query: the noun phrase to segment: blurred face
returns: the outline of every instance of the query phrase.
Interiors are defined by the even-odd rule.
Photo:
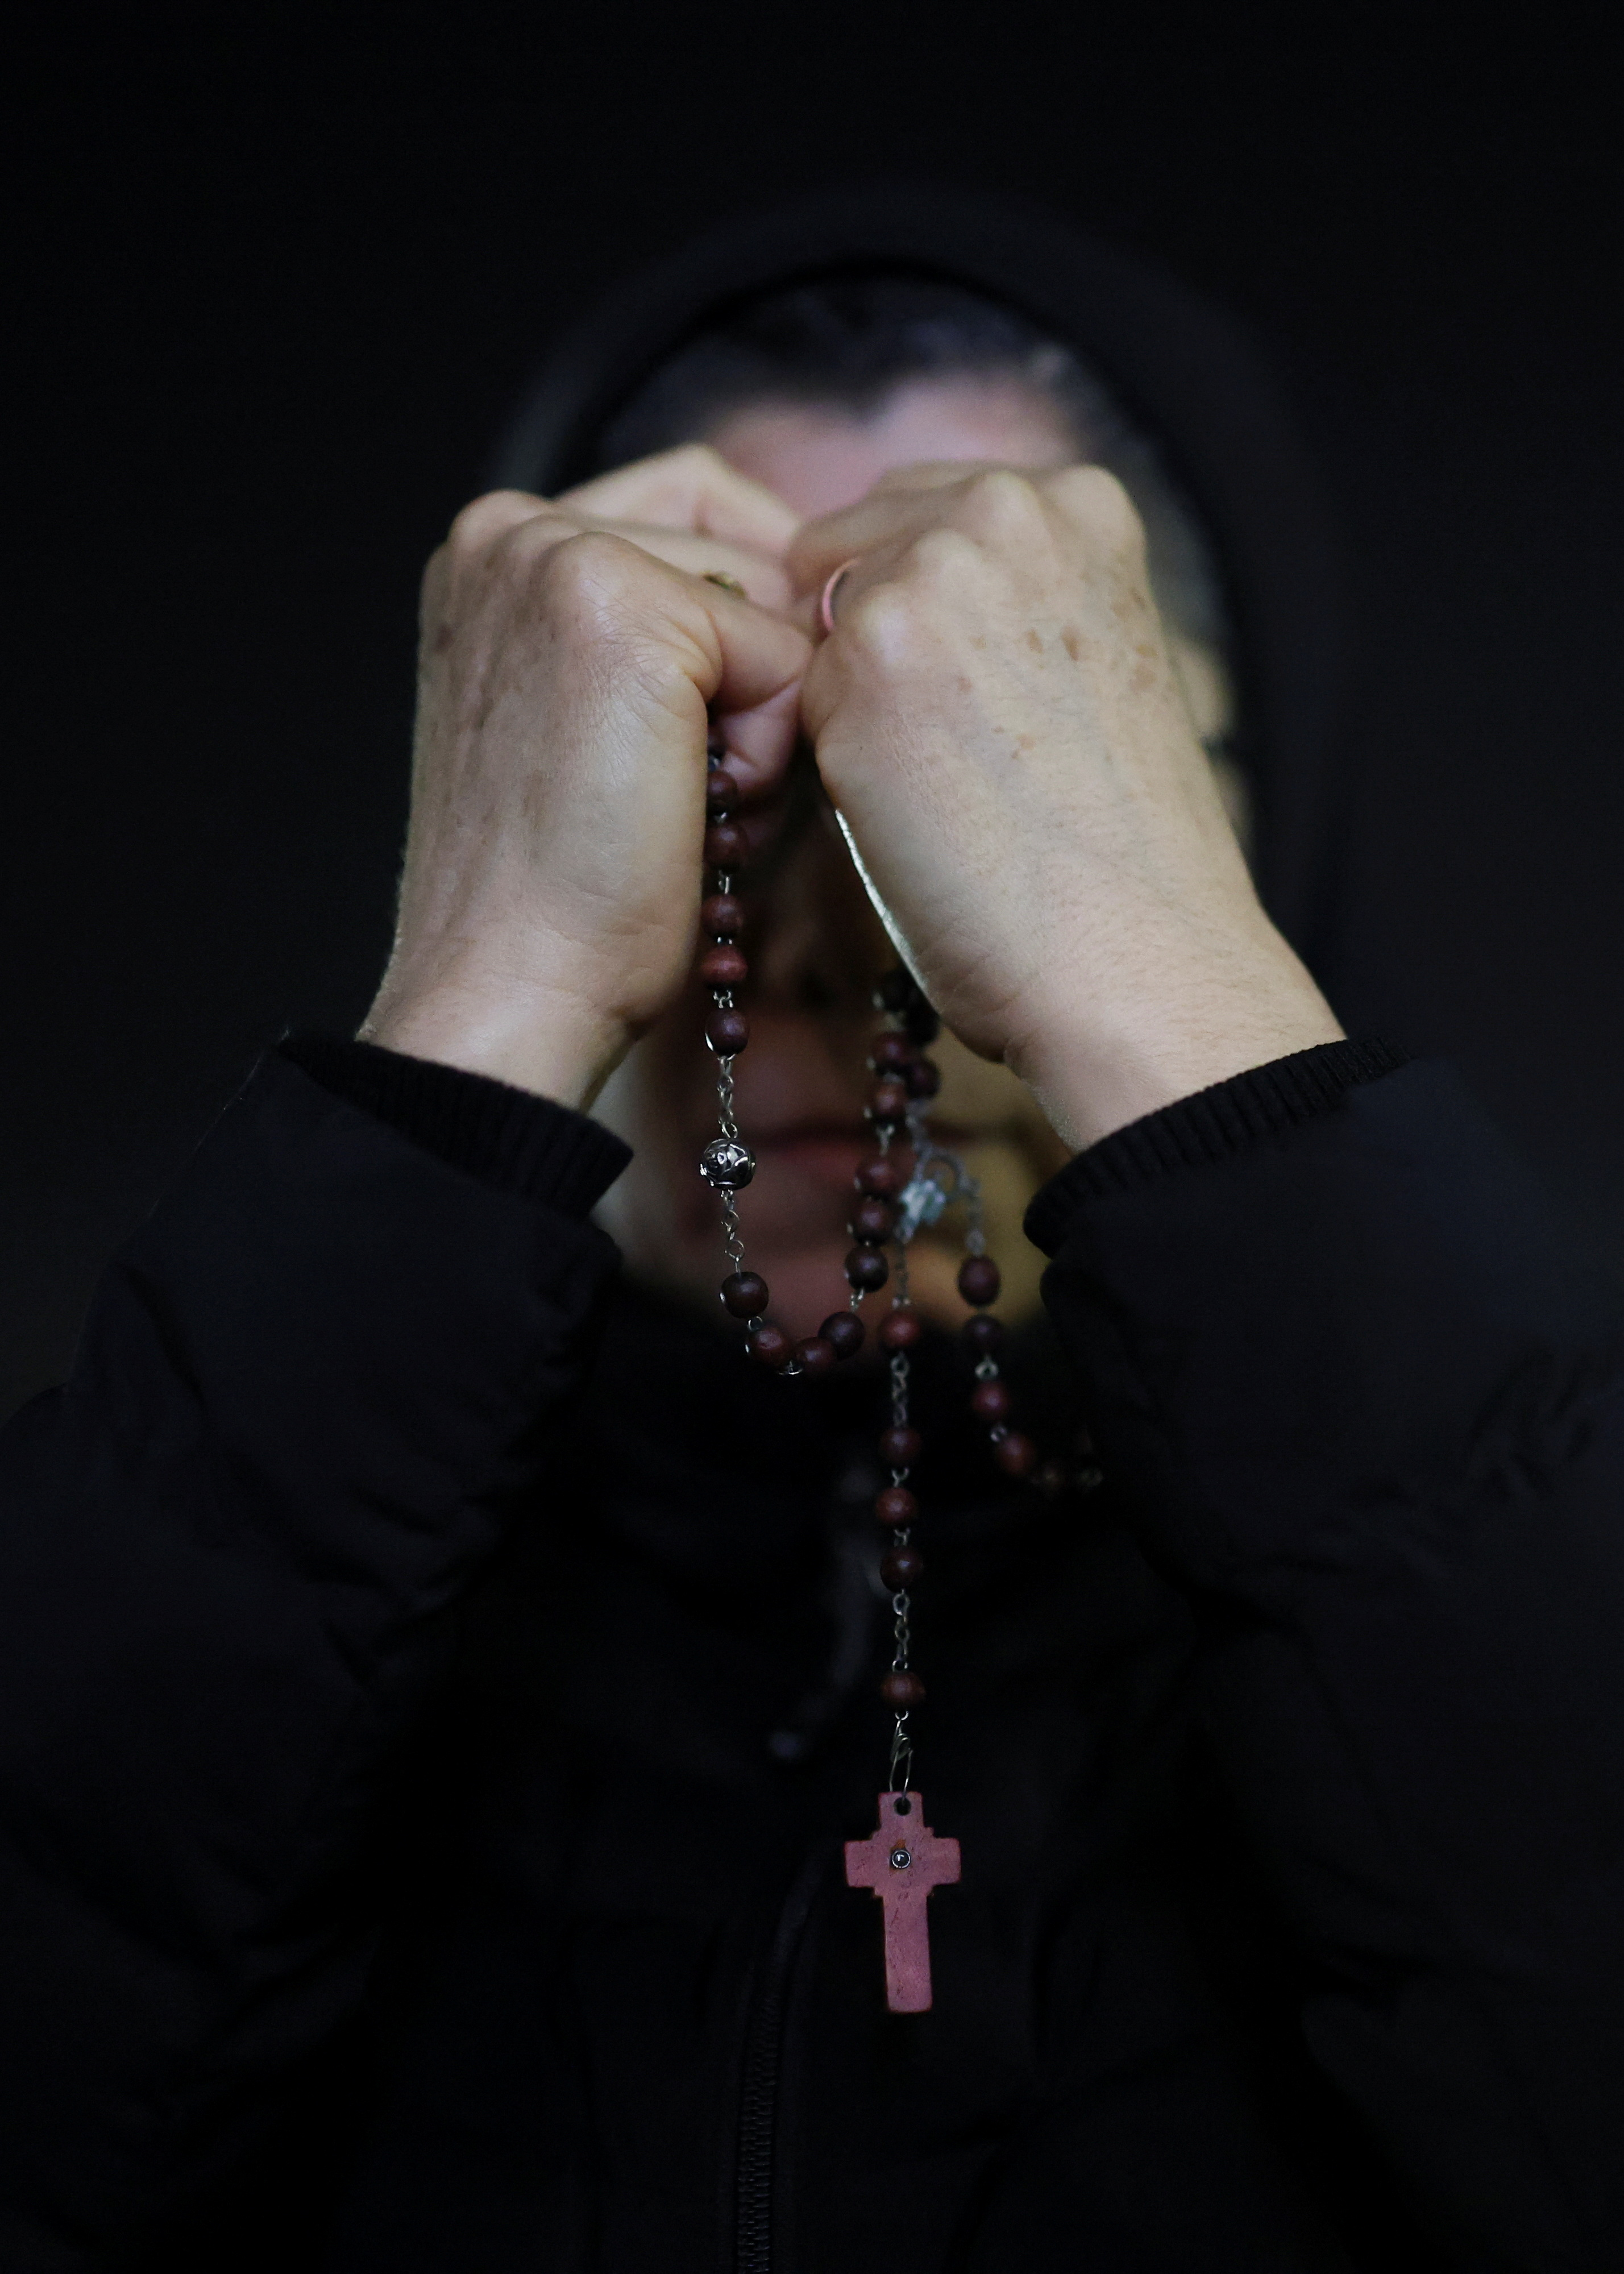
[[[842,1267],[854,1166],[868,1142],[862,1120],[876,979],[896,961],[808,766],[793,784],[776,841],[748,877],[750,1045],[734,1064],[738,1122],[759,1163],[740,1205],[749,1264],[769,1281],[772,1315],[793,1335],[808,1334],[846,1299]],[[989,461],[1043,470],[1071,462],[1077,444],[1054,405],[1017,379],[966,377],[905,384],[867,418],[816,406],[764,403],[735,413],[706,437],[731,463],[812,518],[856,501],[888,470],[926,461]],[[636,1149],[605,1209],[632,1272],[714,1306],[724,1271],[715,1198],[696,1172],[700,1149],[716,1132],[715,1063],[702,1037],[708,999],[697,986],[631,1054],[597,1109]],[[1068,1155],[1009,1070],[976,1058],[945,1031],[931,1050],[944,1077],[931,1120],[937,1143],[960,1153],[984,1188],[988,1246],[1004,1269],[1003,1315],[1012,1319],[1034,1307],[1043,1261],[1019,1230],[1026,1202]],[[922,1311],[951,1326],[967,1315],[953,1282],[963,1251],[960,1211],[910,1244],[911,1291]],[[1220,732],[1225,686],[1216,659],[1175,646],[1199,732]]]

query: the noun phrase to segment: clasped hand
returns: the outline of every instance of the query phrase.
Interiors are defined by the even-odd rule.
[[[956,464],[905,469],[848,509],[803,526],[779,499],[696,446],[626,468],[552,501],[506,492],[479,499],[462,514],[425,575],[411,813],[394,954],[364,1033],[369,1039],[585,1105],[626,1049],[677,997],[694,953],[708,732],[718,724],[750,801],[769,799],[804,731],[871,892],[925,990],[961,1040],[1022,1075],[1062,1135],[1077,1147],[1210,1082],[1340,1032],[1312,979],[1263,913],[1182,700],[1147,580],[1141,531],[1120,486],[1092,467],[1043,473]],[[814,644],[815,596],[846,561],[833,636]]]

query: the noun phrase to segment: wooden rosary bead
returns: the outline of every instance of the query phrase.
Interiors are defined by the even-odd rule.
[[[892,1195],[900,1191],[904,1179],[898,1164],[888,1156],[877,1155],[860,1162],[854,1180],[857,1189],[865,1193],[882,1197]]]
[[[1016,1478],[1025,1477],[1033,1470],[1037,1457],[1037,1448],[1031,1439],[1015,1430],[1008,1430],[996,1441],[993,1449],[995,1459],[1004,1473]]]
[[[941,1077],[939,1070],[933,1061],[925,1057],[916,1057],[903,1069],[903,1079],[910,1097],[917,1101],[932,1098],[938,1093],[941,1086]]]
[[[797,1341],[793,1350],[793,1358],[802,1373],[810,1378],[816,1378],[831,1372],[838,1359],[834,1345],[820,1335]]]
[[[720,1297],[725,1306],[733,1316],[741,1319],[760,1315],[764,1310],[769,1299],[769,1285],[759,1274],[748,1270],[731,1274],[721,1284]]]
[[[880,1686],[880,1693],[885,1703],[898,1712],[905,1712],[922,1703],[926,1696],[924,1685],[916,1675],[906,1669],[893,1669],[883,1677]]]
[[[978,1357],[994,1355],[1002,1344],[1004,1334],[1004,1323],[995,1317],[983,1314],[972,1316],[965,1321],[961,1329],[962,1339],[968,1350]]]
[[[700,978],[709,986],[719,988],[733,988],[741,985],[748,975],[748,960],[741,950],[730,942],[712,945],[702,957],[699,965]]]
[[[881,1321],[876,1331],[876,1337],[882,1346],[890,1352],[908,1352],[919,1342],[923,1330],[919,1314],[910,1305],[894,1306]]]
[[[741,899],[730,892],[718,892],[708,896],[703,900],[700,913],[702,928],[706,933],[721,939],[733,939],[744,929],[744,912]]]
[[[879,1127],[894,1127],[905,1119],[908,1103],[908,1094],[905,1084],[898,1080],[887,1078],[876,1081],[871,1091],[868,1111],[868,1118]]]
[[[707,1043],[718,1057],[733,1057],[747,1048],[749,1036],[748,1021],[743,1013],[736,1010],[717,1010],[711,1014],[705,1029]]]
[[[880,1248],[870,1246],[858,1246],[849,1251],[845,1261],[845,1273],[850,1286],[866,1292],[876,1291],[885,1284],[890,1276],[890,1263]]]
[[[737,824],[730,821],[718,821],[708,828],[704,835],[703,854],[705,862],[713,868],[731,871],[743,866],[748,852],[748,841],[746,831]]]
[[[779,1327],[768,1323],[753,1331],[748,1338],[747,1345],[750,1357],[776,1371],[788,1362],[792,1347],[789,1337]]]
[[[905,1486],[891,1486],[884,1488],[877,1495],[875,1502],[875,1516],[882,1525],[898,1530],[911,1525],[918,1517],[918,1504],[915,1495]]]
[[[895,1212],[885,1200],[875,1195],[861,1197],[852,1212],[847,1227],[853,1238],[866,1244],[878,1245],[889,1240],[895,1228]]]
[[[869,1066],[876,1072],[898,1071],[906,1068],[914,1058],[914,1047],[904,1034],[893,1030],[882,1033],[876,1040],[869,1058]]]
[[[716,769],[708,775],[705,787],[706,807],[708,814],[718,818],[724,817],[736,810],[741,796],[741,789],[736,779],[725,769]]]
[[[957,1282],[959,1291],[965,1300],[979,1307],[989,1305],[996,1299],[1001,1288],[1001,1276],[995,1261],[984,1255],[971,1255],[959,1267]]]
[[[892,1469],[906,1469],[918,1460],[923,1449],[923,1441],[919,1432],[907,1425],[897,1425],[886,1428],[879,1437],[878,1447],[882,1461]]]
[[[971,1395],[970,1408],[976,1419],[989,1425],[996,1425],[1005,1420],[1012,1406],[1012,1400],[1007,1387],[998,1379],[978,1382]]]
[[[819,1336],[832,1346],[838,1359],[845,1359],[854,1355],[867,1338],[863,1321],[851,1310],[834,1313],[823,1321],[818,1330]]]
[[[915,1547],[900,1545],[891,1548],[882,1558],[879,1568],[881,1580],[893,1593],[910,1588],[923,1577],[926,1559]]]

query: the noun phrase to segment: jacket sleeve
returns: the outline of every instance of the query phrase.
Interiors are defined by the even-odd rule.
[[[257,2088],[322,2040],[361,1993],[369,1952],[366,1923],[343,1898],[388,1761],[442,1668],[451,1606],[496,1545],[508,1498],[545,1462],[548,1420],[575,1384],[615,1254],[584,1214],[628,1156],[583,1117],[409,1060],[380,1111],[366,1111],[280,1054],[266,1061],[169,1198],[105,1275],[68,1385],[23,1411],[0,1441],[0,2257],[9,2274],[103,2265],[111,2244],[235,2152]],[[449,1135],[436,1148],[402,1130],[416,1115]],[[350,1063],[377,1087],[383,1053],[350,1053]],[[491,1177],[453,1164],[485,1145]]]
[[[1195,1604],[1204,1636],[1200,1704],[1228,1784],[1301,1954],[1302,2024],[1313,2055],[1471,2265],[1596,2274],[1624,2265],[1624,1395],[1619,1299],[1568,1252],[1528,1177],[1444,1068],[1339,1065],[1335,1051],[1282,1061],[1079,1156],[1034,1205],[1031,1229],[1053,1256],[1045,1297],[1088,1382],[1097,1441],[1151,1556]]]

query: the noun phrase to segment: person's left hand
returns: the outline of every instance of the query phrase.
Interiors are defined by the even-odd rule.
[[[1077,1146],[1247,1067],[1337,1036],[1341,1030],[1308,974],[1261,908],[1176,681],[1146,573],[1142,529],[1124,490],[1097,467],[1045,472],[941,463],[888,474],[861,503],[801,529],[789,556],[798,588],[808,599],[841,563],[854,561],[836,598],[836,627],[805,676],[801,706],[823,777],[889,928],[944,1019],[973,1050],[1008,1063],[1032,1085],[1054,1127]]]

